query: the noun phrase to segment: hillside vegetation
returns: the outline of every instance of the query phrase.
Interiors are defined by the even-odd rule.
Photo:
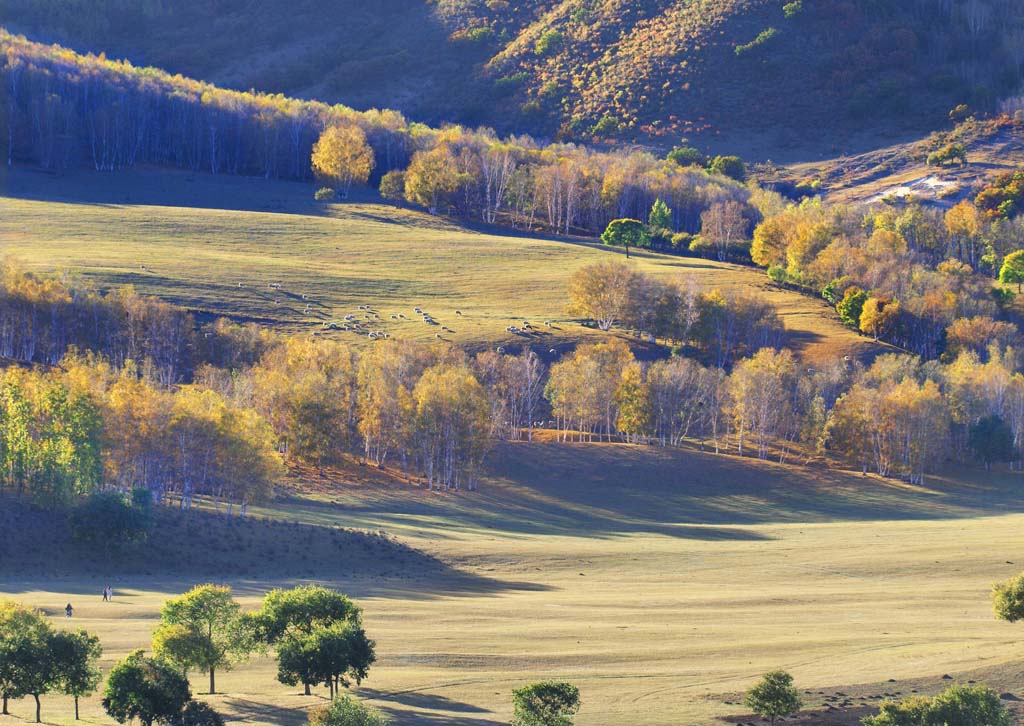
[[[976,0],[853,3],[842,0],[658,0],[534,0],[516,3],[442,0],[375,3],[372,8],[350,1],[331,3],[233,0],[215,3],[138,3],[121,0],[3,0],[2,15],[12,29],[98,53],[104,52],[228,85],[344,102],[357,108],[394,107],[420,120],[489,124],[503,131],[528,131],[574,137],[649,138],[671,145],[683,134],[702,146],[739,149],[755,158],[784,158],[812,151],[849,151],[877,143],[878,133],[914,133],[937,128],[953,105],[964,102],[985,108],[1018,89],[1024,52],[1019,17],[1012,2]]]

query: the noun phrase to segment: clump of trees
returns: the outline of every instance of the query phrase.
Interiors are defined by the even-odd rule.
[[[41,696],[51,693],[59,693],[74,697],[76,721],[79,717],[78,701],[80,697],[88,696],[98,688],[101,675],[98,665],[102,650],[98,639],[85,631],[61,631],[53,629],[42,613],[6,600],[0,600],[0,698],[2,702],[2,714],[8,715],[8,700],[32,696],[35,702],[35,722],[41,723]]]
[[[303,684],[306,696],[314,683],[328,686],[332,700],[340,693],[339,687],[362,683],[376,659],[374,642],[367,637],[362,625],[361,609],[346,596],[319,586],[303,586],[288,590],[273,590],[265,596],[261,609],[249,618],[257,638],[276,650],[278,662],[278,681],[288,685]]]

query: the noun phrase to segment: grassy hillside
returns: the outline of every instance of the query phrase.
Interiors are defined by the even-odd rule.
[[[566,283],[575,268],[620,252],[578,240],[509,236],[507,232],[465,229],[440,218],[380,204],[374,197],[330,206],[312,202],[307,184],[177,173],[127,172],[107,176],[87,173],[56,175],[17,169],[0,178],[0,243],[2,250],[33,270],[67,270],[104,288],[126,284],[209,315],[257,321],[292,331],[318,332],[361,344],[367,340],[347,332],[323,332],[323,324],[350,314],[365,316],[359,305],[372,305],[380,316],[379,327],[400,338],[434,341],[437,328],[419,323],[412,307],[427,309],[449,332],[442,333],[444,340],[471,347],[529,344],[542,353],[593,333],[565,317]],[[636,257],[638,268],[669,279],[695,278],[704,288],[757,290],[777,305],[790,334],[789,344],[809,358],[867,354],[875,346],[838,322],[824,301],[776,289],[759,270],[706,260],[645,253]],[[507,334],[505,327],[524,320],[556,322],[528,336]],[[268,287],[279,282],[281,291]]]
[[[867,477],[683,451],[616,445],[564,445],[504,444],[495,452],[489,478],[478,493],[432,494],[359,466],[324,479],[300,481],[255,516],[298,522],[292,525],[202,523],[209,538],[242,543],[257,526],[273,528],[275,548],[297,552],[304,539],[334,526],[388,530],[387,551],[347,546],[331,558],[317,557],[315,579],[346,590],[365,606],[367,631],[376,640],[380,660],[357,693],[393,716],[397,724],[494,725],[508,722],[511,689],[535,677],[567,678],[583,692],[580,726],[643,723],[652,725],[755,722],[738,702],[759,674],[778,665],[792,671],[811,711],[796,723],[852,724],[886,695],[935,692],[949,681],[985,681],[1002,692],[1022,694],[1015,626],[994,621],[987,598],[990,584],[1021,569],[1014,549],[1024,517],[1018,498],[1019,474],[996,473],[974,481],[933,480],[922,488]],[[194,576],[166,567],[175,554],[158,547],[148,572],[112,561],[65,567],[67,552],[49,529],[34,528],[18,536],[50,556],[27,567],[6,557],[2,592],[57,614],[68,599],[77,607],[73,625],[95,630],[105,641],[104,665],[147,642],[162,600],[209,576],[197,560]],[[258,658],[217,680],[224,692],[213,700],[234,722],[298,726],[323,694],[307,698],[275,681],[273,661]],[[254,607],[267,588],[311,578],[302,571],[256,570],[226,577],[247,607]],[[70,724],[70,703],[46,697],[43,714],[48,723]],[[94,698],[83,704],[83,717],[92,724],[110,724]],[[15,724],[31,716],[31,699],[12,703]],[[98,592],[109,580],[117,590],[113,604],[102,603]],[[252,551],[234,547],[240,562],[251,563]]]
[[[978,192],[997,175],[1018,170],[1024,149],[1024,121],[1015,117],[1002,117],[987,121],[970,120],[949,131],[937,132],[924,138],[890,145],[865,153],[818,161],[795,164],[787,167],[763,168],[760,173],[763,181],[784,180],[794,183],[819,182],[821,189],[829,200],[852,202],[874,202],[889,198],[915,199],[941,206],[951,206],[964,198],[974,200]],[[952,143],[964,144],[969,162],[962,166],[939,167],[926,165],[928,154]]]
[[[669,146],[684,135],[705,148],[738,150],[753,159],[787,159],[835,151],[849,153],[878,145],[880,135],[899,138],[938,128],[952,106],[963,101],[984,109],[1019,88],[1024,46],[1013,4],[960,0],[944,3],[748,0],[532,0],[516,3],[475,0],[389,0],[369,6],[347,0],[338,2],[225,0],[214,3],[142,3],[125,0],[1,0],[0,15],[11,29],[83,50],[107,53],[227,85],[340,101],[356,107],[395,107],[420,120],[486,123],[501,129],[589,138],[602,118],[599,137],[650,139]]]

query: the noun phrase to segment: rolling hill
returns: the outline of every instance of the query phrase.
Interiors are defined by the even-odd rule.
[[[382,204],[375,195],[332,206],[314,203],[305,183],[165,171],[127,171],[106,175],[84,172],[53,174],[18,168],[0,171],[0,250],[30,269],[48,272],[64,270],[104,289],[125,285],[186,307],[207,318],[218,316],[255,321],[283,330],[321,332],[323,323],[361,312],[358,305],[373,305],[381,314],[380,326],[399,338],[432,342],[437,330],[412,321],[414,306],[426,308],[449,330],[443,339],[469,348],[530,345],[539,351],[559,350],[595,332],[570,321],[565,314],[567,278],[580,266],[621,252],[575,238],[518,236],[496,228],[469,229],[442,218]],[[870,355],[880,347],[841,324],[825,301],[776,288],[757,268],[661,254],[633,254],[640,270],[680,282],[692,277],[703,289],[756,290],[776,305],[789,333],[787,344],[809,359]],[[507,333],[505,327],[523,320],[555,322],[528,336]],[[362,345],[353,333],[323,332]],[[268,287],[281,282],[281,291]]]
[[[380,2],[370,7],[348,0],[334,3],[234,0],[201,3],[131,2],[124,0],[2,0],[0,15],[10,29],[82,50],[107,53],[227,85],[343,102],[354,107],[394,107],[421,121],[489,124],[504,132],[530,132],[579,139],[643,140],[666,146],[685,136],[700,147],[735,150],[752,159],[786,160],[860,151],[939,128],[952,105],[965,102],[986,110],[1019,88],[1024,51],[1021,21],[1013,3],[978,0],[903,3],[889,0],[856,3],[845,0],[734,0],[579,0]]]

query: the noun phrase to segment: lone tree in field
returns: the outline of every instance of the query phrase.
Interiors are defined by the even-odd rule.
[[[185,706],[191,699],[188,681],[170,665],[158,659],[146,658],[142,650],[136,650],[111,669],[102,701],[103,706],[109,715],[122,724],[137,718],[142,726],[151,726],[154,722],[167,723],[180,717]]]
[[[45,644],[49,631],[48,625],[41,614],[11,601],[0,601],[0,697],[2,697],[2,715],[8,715],[8,701],[12,698],[19,698],[28,693],[27,688],[28,672],[36,667],[35,661],[40,650]]]
[[[570,683],[554,681],[542,681],[513,690],[513,700],[514,714],[511,726],[571,726],[574,716],[580,709],[580,698],[578,688]]]
[[[650,236],[646,227],[641,221],[633,219],[615,219],[610,222],[601,236],[602,242],[606,245],[611,246],[624,247],[628,260],[630,246],[637,247],[646,247],[650,245]]]
[[[390,722],[381,713],[348,696],[336,698],[330,703],[311,711],[308,717],[308,726],[386,726]]]
[[[1009,254],[1005,258],[999,274],[999,281],[1007,284],[1017,284],[1019,294],[1024,283],[1024,250],[1019,250]]]
[[[74,698],[75,720],[79,720],[79,699],[95,692],[99,685],[102,673],[98,666],[98,662],[102,654],[102,648],[98,638],[84,631],[73,632],[61,631],[53,634],[49,646],[51,660],[57,688],[61,692]]]
[[[254,649],[254,638],[247,619],[241,614],[240,605],[232,598],[230,587],[208,584],[198,586],[181,596],[166,602],[161,611],[162,623],[154,635],[154,645],[157,655],[180,667],[184,674],[190,666],[209,671],[210,694],[215,693],[215,672],[217,668],[229,668],[235,663],[245,659]]]
[[[343,197],[347,197],[352,182],[363,184],[367,182],[375,164],[374,155],[361,128],[355,125],[329,126],[322,134],[314,146],[311,158],[312,168],[317,177],[335,185]]]
[[[769,720],[770,724],[774,726],[776,719],[788,716],[796,712],[803,706],[798,691],[794,686],[792,676],[784,671],[776,670],[765,674],[760,682],[747,693],[745,700],[745,704],[760,716]]]
[[[374,660],[373,642],[367,639],[362,628],[360,608],[344,595],[323,587],[310,585],[286,590],[273,590],[265,596],[261,610],[252,617],[260,640],[276,648],[278,659],[278,680],[287,685],[303,684],[305,694],[309,696],[312,683],[328,683],[333,693],[339,683],[347,685],[348,677],[361,682]]]

